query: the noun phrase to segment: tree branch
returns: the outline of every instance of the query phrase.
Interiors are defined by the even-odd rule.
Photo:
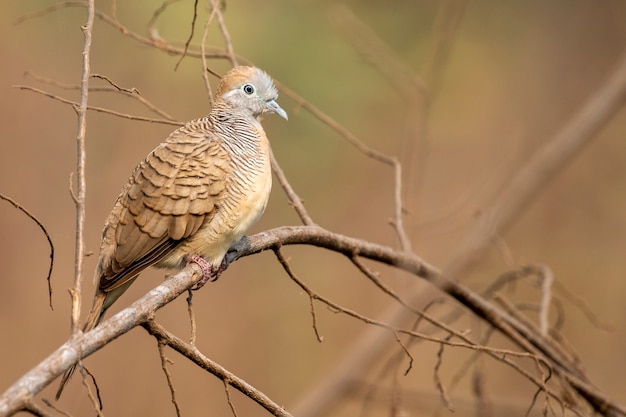
[[[291,415],[267,396],[243,380],[203,354],[193,345],[184,341],[165,329],[165,328],[153,320],[149,320],[142,325],[148,333],[156,337],[161,343],[170,347],[189,359],[194,363],[241,392],[256,402],[268,411],[275,416],[284,417],[291,417]]]

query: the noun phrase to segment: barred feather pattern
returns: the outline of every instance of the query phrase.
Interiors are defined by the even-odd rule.
[[[134,281],[143,270],[150,266],[180,268],[186,264],[189,255],[200,256],[210,265],[212,271],[218,268],[228,250],[263,213],[271,190],[271,171],[269,143],[257,117],[265,113],[276,113],[287,120],[287,113],[276,103],[277,93],[272,80],[265,72],[253,67],[235,67],[224,76],[218,86],[213,108],[207,117],[192,121],[172,133],[135,168],[116,201],[105,223],[99,257],[94,276],[96,292],[92,306],[82,329],[85,333],[100,323],[106,311]],[[57,400],[74,371],[74,365],[63,376],[56,396]]]
[[[268,141],[259,122],[243,112],[227,107],[222,103],[209,116],[188,123],[173,133],[138,165],[118,199],[104,229],[100,263],[97,273],[100,290],[109,291],[122,285],[147,266],[178,268],[184,266],[186,254],[197,254],[207,259],[213,266],[218,267],[227,251],[260,216],[265,208],[271,187],[271,174]]]

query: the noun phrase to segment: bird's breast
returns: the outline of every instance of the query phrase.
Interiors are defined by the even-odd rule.
[[[188,238],[170,255],[161,262],[159,266],[172,267],[181,267],[185,264],[184,255],[189,254],[197,254],[208,260],[214,267],[218,267],[229,248],[239,240],[251,226],[255,224],[264,212],[270,195],[272,183],[271,165],[268,149],[261,149],[253,155],[233,157],[229,174],[225,186],[216,205],[216,213],[193,235]]]

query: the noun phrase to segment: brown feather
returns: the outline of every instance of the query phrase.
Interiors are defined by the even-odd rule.
[[[202,256],[213,269],[218,267],[227,251],[259,217],[265,208],[271,190],[271,173],[268,141],[258,119],[259,114],[274,112],[287,119],[286,113],[276,104],[277,92],[270,77],[259,69],[250,67],[236,67],[225,75],[218,86],[213,109],[207,117],[190,122],[172,133],[135,168],[116,201],[103,230],[99,258],[94,276],[97,286],[93,307],[86,320],[84,331],[89,331],[101,321],[106,311],[132,283],[141,271],[150,266],[177,268],[184,266],[188,255]],[[73,372],[73,367],[64,376],[56,398]],[[253,94],[243,87],[249,83],[254,85]]]

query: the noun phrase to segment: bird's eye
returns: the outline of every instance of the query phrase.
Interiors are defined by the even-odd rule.
[[[242,88],[244,92],[248,95],[250,95],[254,93],[255,91],[255,89],[253,85],[251,84],[245,84]]]

